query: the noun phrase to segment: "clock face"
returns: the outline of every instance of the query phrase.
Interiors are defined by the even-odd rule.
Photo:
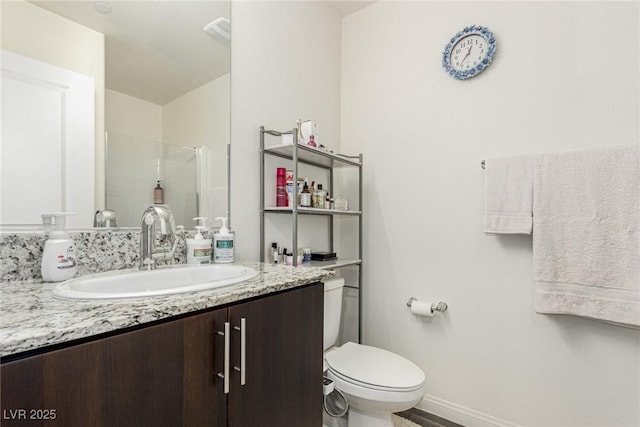
[[[486,27],[474,26],[470,26],[459,32],[455,35],[445,47],[443,54],[442,64],[446,71],[453,77],[457,79],[466,79],[475,76],[486,68],[491,63],[496,47],[495,39],[493,35]]]
[[[485,39],[479,35],[473,34],[463,38],[452,47],[450,55],[450,61],[452,68],[458,71],[469,70],[476,67],[487,55],[487,44]]]

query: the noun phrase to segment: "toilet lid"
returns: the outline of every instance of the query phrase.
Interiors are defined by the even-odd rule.
[[[399,389],[413,389],[422,385],[425,379],[424,372],[412,362],[394,353],[374,347],[349,342],[331,352],[326,354],[326,362],[330,369],[344,377],[352,379],[356,382],[379,387]]]

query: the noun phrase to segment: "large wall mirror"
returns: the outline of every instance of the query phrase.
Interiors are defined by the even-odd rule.
[[[95,197],[90,209],[83,207],[77,219],[69,218],[69,224],[75,227],[92,227],[95,209],[106,208],[117,212],[120,227],[139,227],[141,214],[145,207],[153,203],[158,180],[163,190],[164,201],[176,215],[176,224],[191,228],[194,216],[228,216],[228,148],[230,137],[230,1],[207,0],[199,1],[127,1],[116,0],[28,1],[2,2],[3,49],[46,63],[53,50],[59,56],[83,55],[89,63],[94,53],[90,46],[84,51],[72,46],[66,47],[62,41],[53,49],[49,45],[41,55],[36,46],[43,36],[43,26],[48,25],[56,31],[72,31],[64,25],[85,27],[104,36],[104,82],[96,81],[95,139],[91,141],[96,146],[94,175]],[[20,203],[27,212],[20,221],[0,221],[2,226],[38,224],[40,210],[56,211],[69,209],[63,202],[48,208],[29,208],[30,203]],[[35,181],[47,186],[53,181],[37,168],[31,168]],[[12,186],[13,177],[2,176],[3,186]],[[22,152],[39,153],[41,149],[28,146]],[[93,160],[74,159],[86,168]],[[3,98],[3,121],[7,118],[4,111],[16,111],[7,107]],[[27,160],[15,158],[15,163],[29,164]],[[19,189],[11,193],[20,195],[29,191]],[[38,128],[31,118],[27,126]],[[69,34],[75,40],[83,35]],[[29,194],[24,194],[24,202],[30,199]],[[6,160],[9,153],[0,151]],[[71,173],[65,170],[63,178]]]

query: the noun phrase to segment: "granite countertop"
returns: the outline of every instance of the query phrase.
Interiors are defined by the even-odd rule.
[[[140,298],[101,300],[73,300],[56,297],[51,291],[55,284],[36,281],[8,282],[0,284],[0,356],[4,357],[92,336],[230,303],[319,281],[333,276],[335,272],[313,268],[266,264],[255,262],[235,262],[255,269],[260,273],[254,278],[238,284],[211,290],[171,295]]]

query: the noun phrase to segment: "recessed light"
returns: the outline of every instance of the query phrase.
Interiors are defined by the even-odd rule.
[[[94,4],[95,9],[99,12],[102,13],[106,14],[111,12],[112,7],[111,6],[108,2],[102,1],[95,1]]]

